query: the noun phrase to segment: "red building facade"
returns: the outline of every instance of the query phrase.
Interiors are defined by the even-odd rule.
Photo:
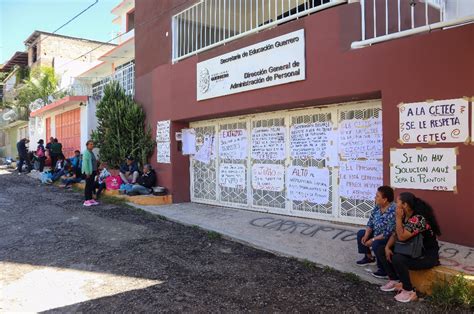
[[[455,192],[414,189],[396,189],[396,193],[408,191],[430,202],[434,207],[443,232],[442,240],[474,247],[474,233],[471,228],[474,221],[474,205],[470,198],[474,191],[474,146],[469,143],[407,144],[402,145],[399,141],[399,104],[435,100],[455,99],[474,95],[474,24],[470,24],[392,40],[353,50],[350,44],[361,39],[361,12],[359,3],[342,4],[227,43],[173,63],[173,40],[172,17],[196,2],[194,1],[148,1],[136,2],[135,52],[136,56],[136,100],[144,106],[149,124],[156,128],[157,121],[171,120],[170,163],[156,163],[156,154],[152,158],[152,163],[158,170],[160,185],[168,188],[175,202],[186,202],[192,199],[192,167],[189,156],[183,155],[174,134],[201,121],[217,121],[234,117],[262,116],[282,113],[290,115],[289,110],[310,108],[317,110],[338,104],[377,103],[381,106],[383,137],[383,183],[390,185],[390,149],[418,148],[457,148],[457,172]],[[296,82],[248,91],[201,101],[197,101],[197,66],[200,62],[298,30],[305,30],[305,79]],[[353,223],[362,223],[359,218]]]

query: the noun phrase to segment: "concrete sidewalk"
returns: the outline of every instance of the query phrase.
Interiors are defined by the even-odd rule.
[[[217,232],[233,240],[280,255],[295,257],[299,259],[306,259],[324,266],[328,266],[344,272],[351,272],[370,282],[379,284],[384,281],[374,277],[367,270],[375,270],[376,266],[359,267],[354,262],[362,257],[357,253],[356,234],[360,227],[331,223],[318,220],[301,218],[264,213],[192,203],[183,203],[160,206],[142,206],[132,205],[154,214],[161,215],[172,221],[187,225],[196,225],[203,229]],[[462,271],[469,274],[474,274],[474,249],[447,243],[442,243],[441,253],[443,265],[449,266],[458,271]]]

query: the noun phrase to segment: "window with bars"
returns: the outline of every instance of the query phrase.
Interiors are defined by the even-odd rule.
[[[347,0],[202,0],[202,1],[179,13],[173,17],[173,61],[175,62],[194,54],[214,47],[221,44],[275,25],[336,5],[347,2]]]
[[[122,88],[124,89],[126,94],[129,95],[134,96],[135,88],[135,61],[133,60],[129,62],[117,67],[114,74],[110,76],[106,77],[101,80],[97,82],[92,84],[92,93],[93,97],[101,98],[103,95],[105,87],[108,84],[112,81],[117,81]]]

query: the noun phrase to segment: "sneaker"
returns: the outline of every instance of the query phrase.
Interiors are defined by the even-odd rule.
[[[86,200],[85,202],[84,200],[83,206],[84,206],[88,207],[93,206],[93,205],[90,200]]]
[[[403,289],[395,296],[395,300],[399,302],[406,303],[417,300],[417,295],[415,291],[413,290],[411,291],[407,291]]]
[[[97,201],[93,199],[91,200],[90,201],[91,205],[94,206],[99,205],[99,201],[98,203]]]
[[[380,287],[380,290],[387,292],[389,292],[397,290],[401,290],[401,283],[397,281],[393,280],[389,280],[386,284]]]
[[[365,257],[355,263],[358,264],[356,265],[363,267],[361,266],[371,265],[375,265],[376,263],[375,258],[370,258],[366,256],[363,256]]]
[[[378,270],[372,273],[372,277],[373,276],[380,279],[388,279],[388,278],[387,274],[383,271],[379,269]]]

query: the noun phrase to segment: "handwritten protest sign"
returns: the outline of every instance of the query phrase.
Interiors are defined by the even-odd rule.
[[[383,147],[382,138],[382,122],[381,117],[377,118],[372,118],[364,120],[360,119],[344,120],[340,123],[339,132],[339,151],[343,159],[356,159],[360,158],[373,159],[382,159],[382,151]]]
[[[434,190],[447,191],[456,191],[456,162],[457,148],[419,148],[417,149],[392,149],[390,153],[391,162],[390,166],[391,184],[394,187],[412,189]]]
[[[400,140],[404,143],[430,143],[465,142],[469,136],[469,128],[468,101],[463,99],[452,99],[450,100],[444,100],[429,102],[423,102],[403,104],[399,105],[400,127]]]
[[[220,158],[225,159],[242,160],[247,158],[247,131],[244,129],[234,129],[230,130],[221,130],[220,135],[219,150]]]
[[[170,163],[170,142],[157,142],[157,162],[160,163]]]
[[[288,199],[295,201],[306,201],[317,204],[327,204],[329,201],[329,188],[330,184],[329,175],[329,170],[326,168],[307,167],[291,166],[287,170],[287,182],[286,180],[287,195]]]
[[[350,199],[357,200],[373,200],[378,187],[383,185],[383,163],[378,161],[348,161],[346,162],[341,162],[340,165],[339,175],[340,179],[340,196]]]
[[[169,142],[170,140],[170,121],[168,120],[164,120],[166,121],[159,121],[157,122],[156,141],[159,142]]]
[[[231,188],[245,189],[246,183],[246,169],[245,165],[241,164],[233,164],[225,163],[220,165],[219,174],[220,186],[224,187]]]
[[[165,121],[158,121],[157,124],[156,134],[157,150],[157,163],[170,163],[170,120]]]
[[[332,123],[328,122],[315,122],[317,123],[299,124],[292,125],[290,131],[290,140],[291,158],[305,158],[324,159],[327,155],[327,151],[330,146],[332,127]]]
[[[252,130],[252,158],[256,160],[281,160],[285,159],[285,127],[257,127]]]
[[[284,188],[284,182],[285,170],[283,165],[275,164],[254,164],[252,167],[252,187],[257,190],[274,191],[281,192]]]

